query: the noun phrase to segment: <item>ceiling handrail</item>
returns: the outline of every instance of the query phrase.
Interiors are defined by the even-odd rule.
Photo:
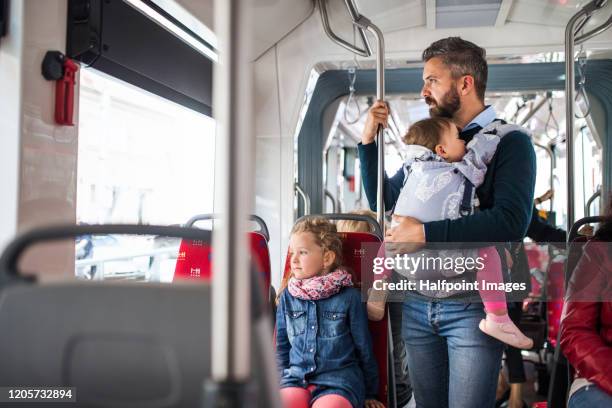
[[[326,0],[318,0],[319,8],[325,32],[332,41],[346,49],[358,55],[365,57],[370,57],[372,54],[369,42],[365,33],[366,29],[358,27],[358,29],[364,48],[363,50],[337,36],[333,31],[329,23],[329,19],[326,6]],[[359,16],[354,5],[351,0],[345,0],[353,22],[354,24],[359,17]]]

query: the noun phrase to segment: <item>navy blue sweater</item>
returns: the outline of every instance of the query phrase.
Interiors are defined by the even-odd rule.
[[[425,223],[426,242],[503,242],[522,241],[530,223],[532,213],[536,175],[536,158],[532,143],[528,135],[522,132],[516,131],[508,134],[503,137],[489,166],[483,183],[476,192],[480,202],[480,210],[472,215],[453,220],[444,220]],[[365,191],[372,210],[376,212],[377,176],[377,148],[375,142],[365,145],[359,144],[358,148],[361,165],[361,173]],[[404,180],[403,168],[390,178],[385,175],[384,201],[386,209],[391,209],[397,200]],[[461,139],[469,142],[474,134],[482,128],[476,127],[460,134]]]

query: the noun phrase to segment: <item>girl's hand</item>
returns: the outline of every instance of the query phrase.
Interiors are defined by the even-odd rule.
[[[365,407],[368,408],[385,408],[383,404],[377,400],[373,399],[367,399],[365,402]]]

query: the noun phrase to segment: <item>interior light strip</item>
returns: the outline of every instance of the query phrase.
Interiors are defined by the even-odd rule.
[[[127,3],[154,21],[180,39],[202,54],[209,58],[214,62],[218,62],[218,56],[216,52],[206,46],[201,42],[181,29],[171,22],[165,17],[152,8],[147,5],[140,0],[123,0]]]

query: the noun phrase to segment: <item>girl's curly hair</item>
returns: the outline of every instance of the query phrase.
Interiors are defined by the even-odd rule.
[[[334,262],[325,273],[332,272],[342,265],[342,241],[338,232],[335,224],[322,217],[312,216],[314,217],[305,217],[297,221],[291,231],[291,235],[299,233],[311,233],[313,236],[317,245],[323,248],[324,251],[330,251],[335,254],[335,258]],[[282,293],[287,286],[292,273],[288,273],[282,280],[277,297],[277,304]]]

